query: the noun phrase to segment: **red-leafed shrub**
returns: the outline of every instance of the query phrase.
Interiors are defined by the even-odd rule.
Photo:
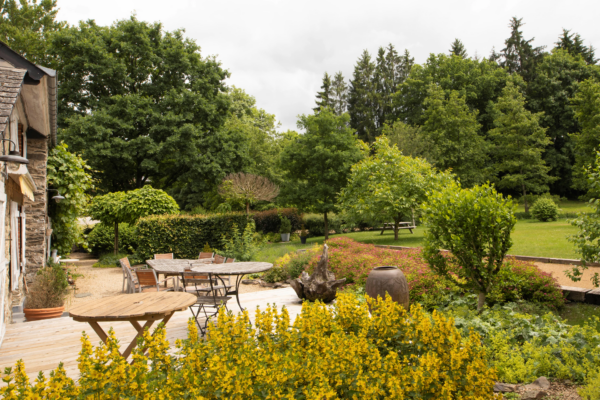
[[[421,249],[394,250],[376,247],[370,244],[360,243],[346,237],[337,237],[327,241],[329,248],[329,267],[337,278],[346,278],[349,283],[364,286],[369,273],[373,267],[388,265],[396,266],[403,271],[408,281],[411,301],[422,302],[428,305],[438,304],[450,292],[462,292],[450,279],[438,276],[429,267],[421,255]],[[497,282],[489,295],[487,300],[489,304],[500,303],[521,299],[541,303],[559,309],[564,303],[562,293],[554,278],[548,274],[541,271],[531,262],[518,261],[511,258],[506,260],[498,276]],[[312,272],[317,263],[321,252],[317,251],[313,257],[307,262],[306,271]]]
[[[254,219],[257,232],[268,233],[279,233],[281,221],[280,216],[285,217],[290,220],[292,227],[292,232],[294,232],[301,229],[302,221],[302,214],[298,212],[298,210],[294,208],[287,208],[285,209],[273,209],[252,214],[252,218]]]

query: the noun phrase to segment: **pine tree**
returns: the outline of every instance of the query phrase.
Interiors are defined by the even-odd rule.
[[[534,39],[525,40],[520,29],[523,25],[522,20],[514,17],[510,21],[511,35],[505,42],[505,48],[502,49],[500,55],[500,65],[505,68],[511,73],[516,73],[522,76],[526,82],[530,82],[535,76],[535,69],[539,61],[543,58],[544,52],[544,47],[533,47],[531,43]]]
[[[401,66],[399,72],[399,77],[401,82],[405,82],[408,77],[410,73],[411,69],[414,64],[414,58],[410,56],[410,53],[406,48],[404,53],[401,57]]]
[[[397,119],[397,113],[394,104],[393,95],[396,93],[398,85],[403,82],[403,70],[402,59],[392,44],[389,44],[387,49],[380,48],[378,53],[376,69],[374,75],[375,100],[376,116],[375,125],[376,123],[377,136],[379,136],[383,127],[386,122],[391,123]]]
[[[494,118],[494,129],[490,130],[488,134],[495,146],[493,153],[496,159],[497,187],[521,191],[524,199],[525,213],[530,209],[526,199],[527,193],[539,193],[548,191],[548,184],[555,179],[547,175],[550,169],[545,163],[542,157],[543,150],[552,142],[546,135],[546,128],[540,127],[539,120],[543,113],[532,113],[525,109],[525,98],[516,86],[510,81],[503,90],[502,95],[497,102],[491,105],[491,112]]]
[[[364,50],[355,67],[352,80],[350,81],[350,85],[348,103],[348,112],[350,115],[350,126],[356,131],[359,138],[364,141],[369,142],[373,142],[376,136],[374,98],[373,77],[375,70],[375,66],[368,51]]]
[[[331,89],[332,93],[333,110],[335,114],[339,116],[346,112],[348,107],[348,86],[345,80],[341,71],[335,74]]]
[[[458,38],[456,38],[452,44],[449,53],[450,56],[455,55],[460,57],[464,59],[469,57],[468,56],[465,46]]]
[[[555,43],[557,49],[564,49],[570,54],[575,57],[580,56],[585,60],[587,64],[595,64],[599,61],[595,57],[595,50],[591,44],[588,48],[583,44],[583,40],[579,34],[570,33],[571,30],[563,29],[563,34],[559,37],[559,41]]]
[[[332,84],[331,79],[327,72],[324,72],[323,83],[321,87],[322,91],[317,92],[316,99],[317,97],[316,104],[318,106],[312,109],[317,113],[319,112],[324,108],[333,108],[333,103]]]

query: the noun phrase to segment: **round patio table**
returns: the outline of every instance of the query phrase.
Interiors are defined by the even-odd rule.
[[[189,267],[194,264],[205,263],[212,263],[215,258],[207,258],[203,259],[157,259],[147,260],[146,262],[151,268],[155,270],[157,274],[162,274],[166,278],[170,276],[179,276],[183,272],[186,267]],[[178,282],[179,281],[175,280],[175,289],[178,290]]]
[[[264,272],[272,268],[274,264],[263,262],[239,262],[220,264],[204,264],[197,262],[200,260],[193,260],[196,262],[192,263],[191,271],[213,275],[218,278],[221,276],[236,276],[235,283],[235,290],[226,290],[226,295],[235,295],[240,310],[245,310],[241,305],[239,297],[239,287],[244,275],[262,272]]]
[[[180,292],[149,292],[145,293],[126,294],[109,297],[82,304],[71,309],[68,314],[76,321],[88,322],[103,342],[107,343],[108,336],[97,322],[104,321],[110,322],[119,321],[129,321],[138,332],[122,355],[126,360],[137,343],[137,339],[143,335],[145,329],[149,329],[155,321],[160,320],[165,325],[176,311],[184,311],[196,302],[196,298],[193,294]],[[142,327],[138,321],[147,321]]]

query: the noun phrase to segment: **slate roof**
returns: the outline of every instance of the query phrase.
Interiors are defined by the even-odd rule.
[[[4,68],[0,68],[0,134],[2,134],[6,128],[8,124],[10,116],[15,105],[23,83],[27,70],[23,69]]]

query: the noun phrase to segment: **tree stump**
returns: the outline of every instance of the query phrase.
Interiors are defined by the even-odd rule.
[[[323,253],[312,275],[303,271],[301,277],[290,282],[290,284],[297,294],[300,299],[312,301],[320,300],[326,303],[330,302],[335,299],[337,290],[341,286],[345,283],[346,279],[336,280],[334,274],[327,269],[328,263],[328,247],[325,243]]]

